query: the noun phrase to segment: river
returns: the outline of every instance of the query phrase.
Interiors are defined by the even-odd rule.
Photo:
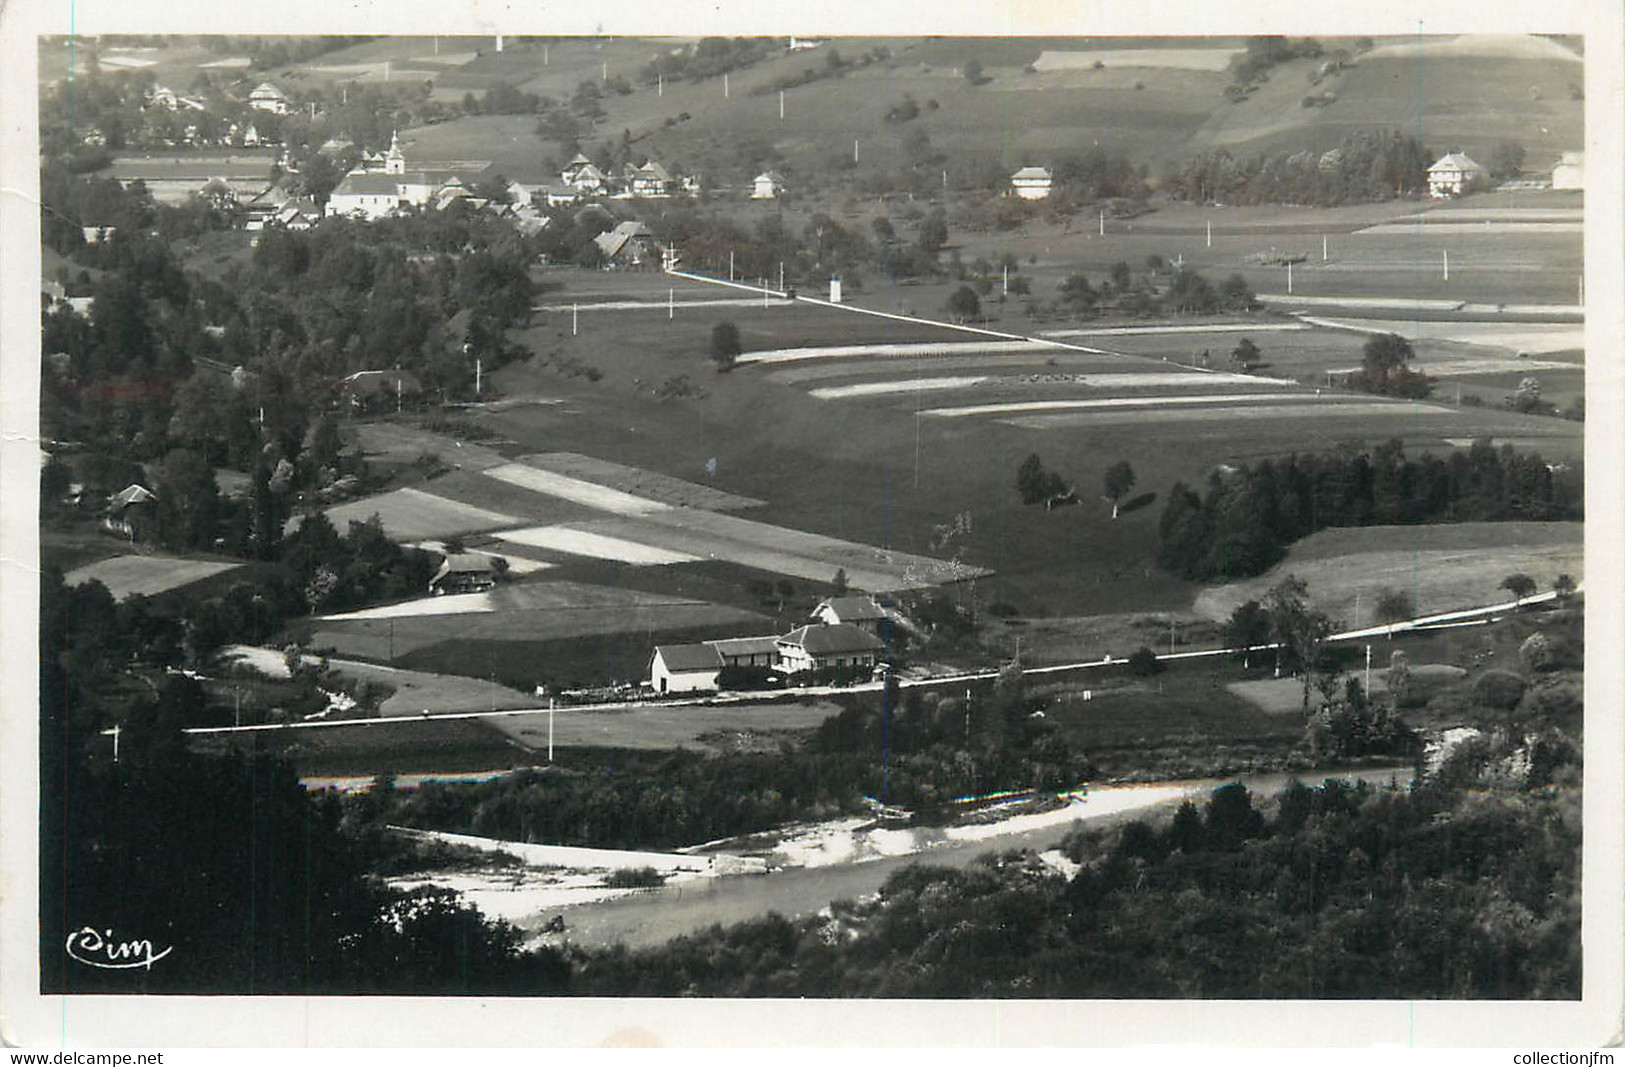
[[[534,933],[552,916],[562,914],[568,927],[563,940],[584,947],[601,947],[619,942],[633,948],[656,945],[717,923],[728,925],[763,917],[773,911],[792,919],[814,914],[833,901],[874,894],[893,873],[911,863],[963,867],[989,853],[1028,848],[1039,853],[1057,847],[1067,834],[1086,822],[1102,827],[1203,794],[1237,779],[1218,778],[1091,789],[1088,799],[1067,809],[1073,817],[1047,820],[1039,828],[1002,830],[993,826],[975,840],[944,841],[942,830],[919,830],[922,851],[859,862],[787,869],[768,874],[703,879],[617,899],[552,910],[519,925]],[[1328,778],[1409,784],[1414,771],[1408,765],[1259,775],[1240,779],[1255,797],[1271,797],[1295,778],[1312,785]]]

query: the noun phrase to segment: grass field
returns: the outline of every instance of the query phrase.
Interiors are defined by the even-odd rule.
[[[287,758],[301,776],[375,775],[384,773],[475,772],[531,766],[545,759],[545,737],[541,757],[480,720],[430,720],[324,729],[284,731],[266,734],[222,735],[194,741],[194,747],[207,751],[257,747],[274,751]]]
[[[100,581],[117,600],[136,595],[152,596],[189,585],[236,569],[240,564],[236,562],[177,558],[159,555],[123,555],[102,560],[70,570],[64,576],[68,585],[77,585],[92,581]]]
[[[711,487],[657,473],[572,453],[550,453],[521,456],[523,462],[533,467],[595,484],[674,507],[692,507],[718,511],[735,510],[758,506],[763,502],[726,493]]]
[[[685,748],[719,752],[776,749],[780,742],[810,730],[841,710],[829,702],[785,702],[755,705],[651,707],[607,711],[566,709],[553,715],[552,735],[555,748],[659,750]],[[527,747],[545,751],[549,734],[548,715],[544,714],[491,720],[492,727]]]
[[[399,541],[415,541],[433,538],[441,538],[519,524],[522,520],[512,516],[452,500],[418,489],[406,487],[339,505],[326,511],[327,518],[342,532],[351,521],[366,522],[376,514],[388,535]],[[288,520],[288,530],[294,530],[304,519],[297,516]]]
[[[1198,483],[1216,463],[1399,437],[1411,448],[1449,449],[1446,438],[1540,441],[1546,454],[1578,451],[1580,425],[1486,409],[1419,416],[1401,404],[1371,415],[1364,408],[1285,419],[1181,423],[1173,436],[1167,424],[1138,420],[1033,430],[989,420],[916,419],[917,397],[906,393],[832,403],[807,395],[807,389],[909,379],[931,368],[970,377],[1008,357],[1026,368],[1033,356],[855,357],[715,373],[705,356],[711,318],[678,314],[673,323],[631,315],[583,320],[581,338],[556,325],[532,328],[525,336],[542,358],[498,371],[496,382],[511,395],[553,395],[558,405],[482,413],[480,425],[538,451],[570,451],[669,475],[768,502],[756,513],[765,523],[926,556],[951,556],[998,573],[977,579],[971,598],[984,602],[1000,597],[1063,613],[1179,610],[1189,606],[1194,589],[1147,569],[1159,509],[1154,505],[1111,522],[1108,511],[1088,504],[1104,468],[1122,457],[1132,460],[1141,490],[1162,496],[1175,478]],[[966,340],[962,333],[803,304],[792,310],[734,309],[747,349]],[[1192,360],[1204,345],[1224,359],[1238,336],[1223,331],[1110,336],[1100,346],[1137,353],[1118,357],[1063,352],[1045,356],[1035,373],[1190,373],[1159,356]],[[1364,337],[1350,332],[1299,331],[1258,335],[1271,374],[1322,376],[1327,368],[1357,362]],[[1081,489],[1085,506],[1047,515],[1022,507],[1013,487],[1014,468],[1032,450]],[[658,277],[585,272],[599,295],[624,296],[663,288]],[[662,401],[653,395],[652,383],[681,375],[700,386],[704,395]],[[599,381],[556,373],[552,361],[568,352],[602,372]],[[967,515],[972,532],[944,547],[938,531]],[[868,307],[876,291],[919,298],[927,287],[881,286],[858,298]],[[549,299],[564,301],[582,272],[552,272],[565,282]],[[662,540],[656,544],[698,556],[710,547]],[[602,527],[603,532],[639,541],[647,532]],[[1120,384],[1103,397],[1134,394]]]
[[[449,641],[476,641],[513,645],[587,636],[626,633],[647,641],[651,634],[709,628],[712,637],[764,630],[768,621],[757,612],[696,599],[607,586],[592,586],[566,580],[543,580],[504,586],[488,594],[469,594],[467,606],[476,610],[453,614],[429,614],[449,598],[431,598],[408,606],[428,610],[419,614],[398,614],[393,608],[354,617],[310,621],[312,647],[332,649],[336,654],[395,663],[423,648]],[[449,662],[444,669],[456,673],[459,666]]]
[[[415,463],[426,455],[435,457],[448,466],[457,466],[469,471],[475,471],[509,462],[500,453],[473,442],[464,441],[420,428],[404,420],[388,421],[358,423],[349,431],[369,462],[395,466],[406,466]]]
[[[1378,592],[1388,586],[1409,594],[1420,616],[1509,600],[1511,596],[1497,587],[1504,576],[1516,572],[1528,573],[1544,591],[1560,572],[1584,580],[1583,525],[1576,523],[1474,523],[1434,526],[1371,527],[1322,531],[1292,546],[1287,559],[1263,576],[1203,591],[1196,599],[1195,611],[1213,620],[1225,619],[1244,600],[1261,599],[1267,590],[1289,573],[1305,580],[1315,606],[1348,627],[1376,625],[1375,604]],[[1362,609],[1356,619],[1356,596]]]
[[[1174,670],[1151,680],[1118,678],[1091,684],[1092,699],[1084,700],[1079,686],[1063,687],[1045,711],[1046,722],[1093,761],[1106,779],[1229,773],[1278,768],[1304,736],[1302,720],[1269,713],[1228,689],[1223,675],[1203,670]]]

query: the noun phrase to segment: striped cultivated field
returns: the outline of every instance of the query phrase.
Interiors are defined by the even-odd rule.
[[[982,354],[1005,353],[1024,354],[1060,349],[1067,346],[1031,340],[988,340],[984,341],[887,343],[787,348],[747,352],[740,355],[737,362],[741,364],[778,364],[812,360],[875,357],[910,358],[962,354]]]
[[[586,527],[595,523],[571,526],[547,526],[505,531],[496,534],[501,540],[565,555],[586,557],[640,566],[695,562],[702,557],[661,548],[642,542],[609,535]]]
[[[343,504],[328,510],[326,516],[340,532],[345,531],[351,521],[364,522],[376,515],[391,538],[400,541],[413,541],[462,535],[517,525],[523,521],[510,515],[451,500],[419,489],[407,487]],[[289,533],[304,521],[301,515],[288,520],[287,529]]]

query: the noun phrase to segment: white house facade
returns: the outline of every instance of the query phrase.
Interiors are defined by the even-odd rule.
[[[1474,180],[1482,177],[1485,173],[1483,168],[1469,157],[1461,153],[1448,153],[1428,169],[1429,192],[1432,197],[1441,198],[1460,195]]]
[[[724,664],[718,651],[709,644],[657,645],[651,660],[649,685],[656,694],[688,692],[713,691],[718,687],[718,675]]]
[[[1030,166],[1021,168],[1010,177],[1011,184],[1016,196],[1022,199],[1039,200],[1047,198],[1050,194],[1053,182],[1052,173],[1043,167]]]
[[[772,170],[757,175],[753,182],[752,199],[769,199],[778,197],[783,192],[783,176]]]
[[[884,645],[871,633],[850,624],[804,626],[777,640],[776,667],[788,674],[831,668],[856,667],[872,667]]]
[[[1552,173],[1551,187],[1555,190],[1583,190],[1585,186],[1584,165],[1584,153],[1580,151],[1566,151]]]

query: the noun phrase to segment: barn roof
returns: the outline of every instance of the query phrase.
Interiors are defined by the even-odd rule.
[[[883,643],[873,635],[853,625],[842,623],[833,625],[812,625],[804,626],[779,639],[778,644],[796,646],[811,654],[836,654],[850,652],[877,651],[884,647]]]
[[[1463,153],[1448,153],[1429,168],[1429,173],[1439,170],[1478,170],[1482,169],[1479,164]]]
[[[683,644],[656,646],[654,656],[663,661],[668,671],[707,671],[720,668],[722,664],[720,655],[716,649],[708,644]]]
[[[775,651],[779,637],[770,635],[764,636],[713,640],[705,643],[724,656],[737,656],[770,654]]]
[[[862,620],[880,620],[889,617],[870,596],[847,596],[828,599],[819,604],[817,610],[830,609],[840,621],[846,622]]]

